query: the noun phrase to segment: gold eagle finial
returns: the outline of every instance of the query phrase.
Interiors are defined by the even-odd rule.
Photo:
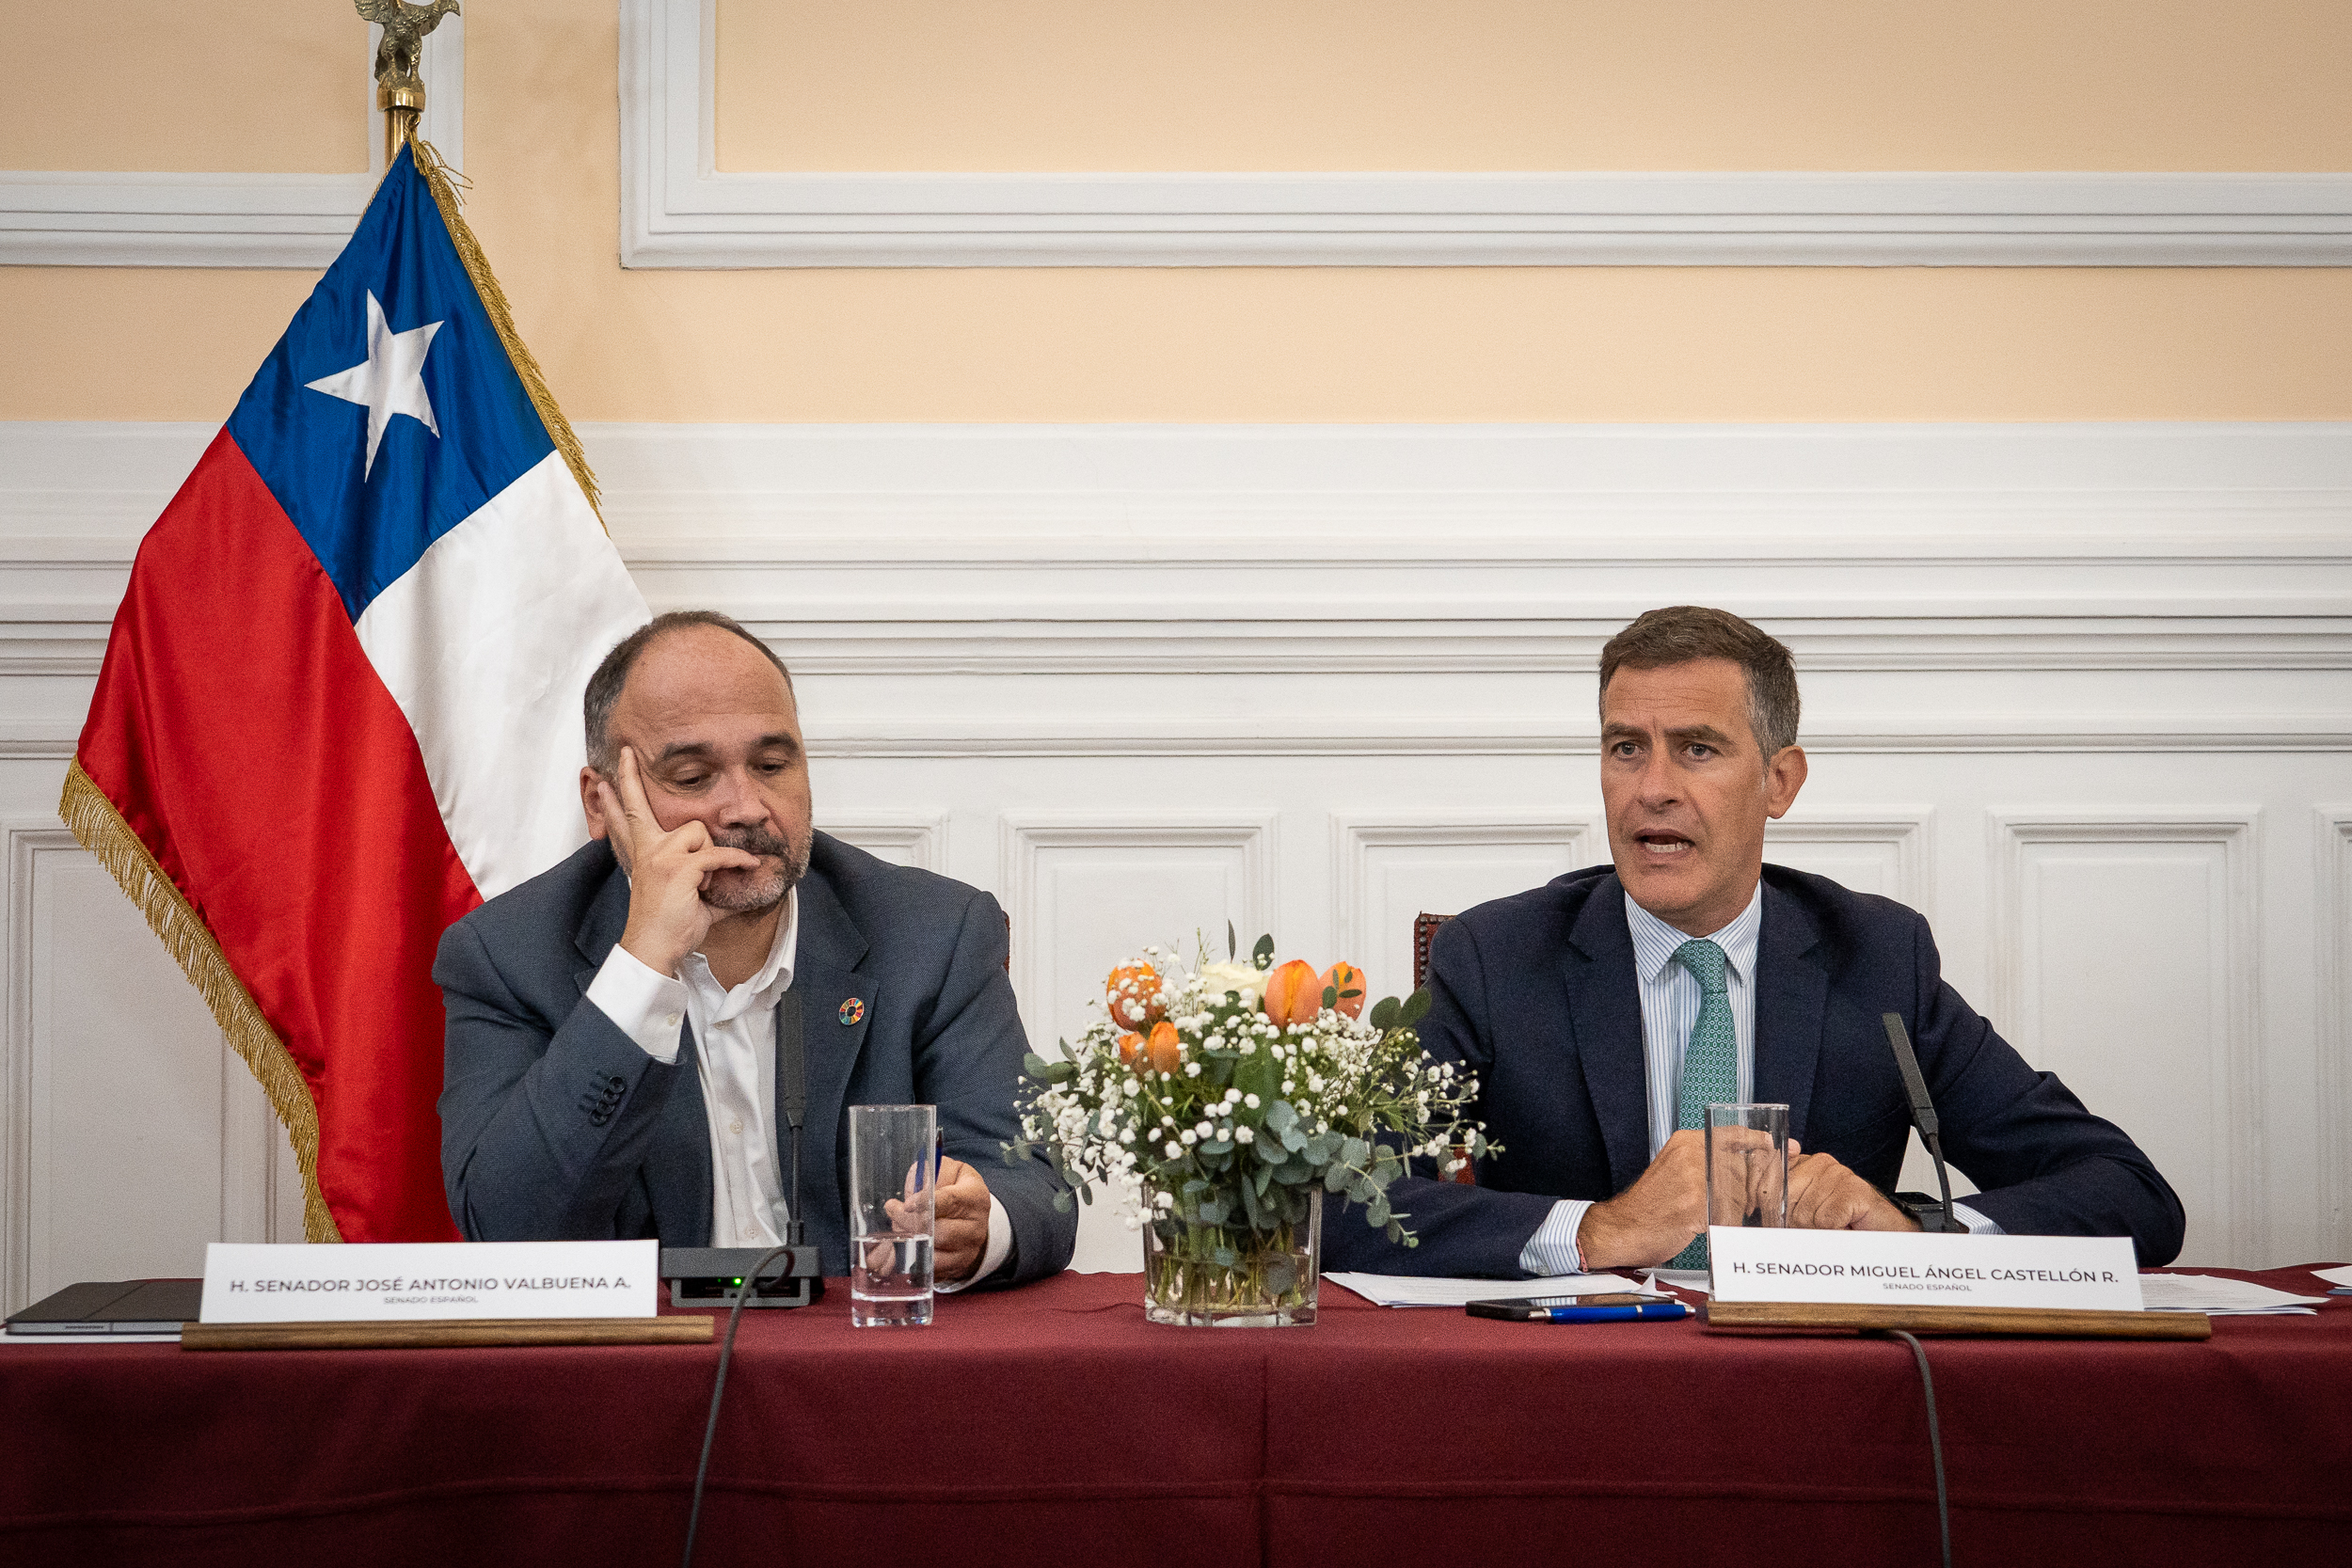
[[[374,74],[379,87],[418,86],[417,72],[422,40],[437,26],[444,14],[461,14],[458,0],[434,0],[428,5],[408,4],[405,0],[354,0],[360,19],[382,26],[383,32],[375,58]]]

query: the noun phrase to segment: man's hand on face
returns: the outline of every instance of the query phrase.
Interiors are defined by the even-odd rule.
[[[1796,1228],[1883,1230],[1918,1230],[1919,1224],[1864,1179],[1827,1154],[1802,1155],[1799,1145],[1792,1139],[1788,1185],[1788,1225]]]
[[[624,746],[616,770],[618,789],[599,777],[595,783],[607,837],[630,881],[629,913],[620,945],[659,974],[675,974],[686,955],[701,947],[718,912],[701,897],[705,880],[712,871],[757,868],[760,860],[749,851],[715,845],[704,822],[691,818],[674,832],[662,829],[647,800],[633,748]]]
[[[1704,1134],[1695,1129],[1674,1132],[1650,1165],[1624,1193],[1587,1211],[1576,1239],[1586,1268],[1595,1271],[1619,1267],[1660,1265],[1675,1256],[1706,1227],[1707,1196]]]

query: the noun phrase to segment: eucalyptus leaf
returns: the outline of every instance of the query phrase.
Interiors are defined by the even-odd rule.
[[[1272,1117],[1273,1108],[1280,1103],[1277,1099],[1281,1079],[1281,1066],[1263,1044],[1252,1053],[1238,1059],[1231,1086],[1239,1088],[1247,1095],[1257,1095],[1268,1121]]]
[[[1337,1193],[1349,1183],[1352,1173],[1345,1164],[1333,1164],[1323,1175],[1323,1185],[1327,1192]]]
[[[1367,1224],[1377,1227],[1387,1225],[1391,1217],[1391,1207],[1385,1193],[1376,1193],[1367,1201]]]
[[[1033,1052],[1024,1053],[1023,1063],[1025,1074],[1032,1079],[1043,1081],[1049,1066],[1043,1058]],[[1064,1041],[1064,1049],[1068,1049]]]
[[[1432,1000],[1430,991],[1424,987],[1415,990],[1403,1004],[1400,1013],[1399,1022],[1408,1027],[1417,1024],[1429,1011]]]
[[[1365,1164],[1371,1155],[1371,1146],[1364,1138],[1351,1136],[1345,1139],[1340,1149],[1340,1159],[1348,1166],[1360,1167]]]
[[[1253,962],[1255,967],[1261,971],[1270,970],[1275,950],[1275,942],[1269,933],[1261,937],[1253,948]]]
[[[1075,1210],[1069,1190],[1057,1190],[1052,1195],[1051,1203],[1056,1212],[1070,1213]]]
[[[1388,997],[1376,1002],[1370,1011],[1369,1022],[1374,1028],[1385,1030],[1396,1024],[1400,1005],[1395,997]]]
[[[1237,958],[1237,934],[1232,922],[1229,918],[1227,933],[1228,937],[1229,962]]]
[[[1298,1117],[1295,1109],[1289,1101],[1276,1100],[1267,1109],[1264,1120],[1265,1127],[1279,1135],[1298,1127]]]
[[[1278,1295],[1287,1293],[1296,1287],[1298,1280],[1297,1260],[1289,1254],[1277,1254],[1267,1259],[1263,1270],[1263,1281],[1267,1291]]]
[[[1226,1223],[1229,1212],[1228,1204],[1222,1198],[1203,1196],[1198,1204],[1195,1212],[1198,1223],[1207,1226],[1221,1226]]]

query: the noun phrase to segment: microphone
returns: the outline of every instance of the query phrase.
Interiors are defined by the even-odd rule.
[[[809,1243],[802,1199],[801,1144],[809,1101],[799,991],[787,990],[776,1008],[776,1098],[789,1147],[790,1186],[783,1245],[773,1248],[661,1248],[660,1268],[670,1286],[673,1305],[682,1307],[742,1306],[783,1308],[810,1306],[822,1297],[824,1287],[818,1249]]]
[[[1883,1025],[1911,1102],[1912,1119],[1934,1164],[1942,1196],[1941,1213],[1931,1208],[1913,1211],[1923,1230],[1947,1233],[1963,1233],[1967,1229],[1954,1215],[1947,1171],[1940,1146],[1940,1125],[1927,1085],[1899,1014],[1889,1012],[1883,1015]]]

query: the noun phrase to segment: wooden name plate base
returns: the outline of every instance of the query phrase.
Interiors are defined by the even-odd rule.
[[[183,1325],[182,1349],[203,1351],[268,1349],[423,1348],[610,1344],[707,1344],[712,1342],[717,1320],[708,1314],[650,1318],[213,1323],[192,1323]]]
[[[1892,1329],[1918,1332],[2186,1340],[2205,1340],[2212,1336],[2211,1319],[2203,1313],[1904,1305],[1717,1302],[1703,1303],[1698,1311],[1705,1328],[1809,1331]]]

